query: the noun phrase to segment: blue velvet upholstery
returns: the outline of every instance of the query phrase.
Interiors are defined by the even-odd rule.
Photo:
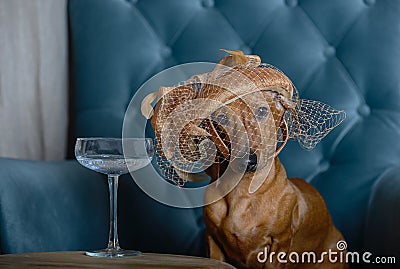
[[[217,61],[224,56],[220,48],[239,49],[245,52],[260,55],[264,61],[280,68],[291,78],[303,97],[322,101],[347,112],[347,120],[329,135],[313,151],[305,151],[294,142],[289,143],[280,156],[290,176],[303,177],[316,186],[326,200],[335,224],[343,233],[351,250],[364,250],[366,238],[373,234],[376,239],[387,224],[366,226],[368,205],[374,185],[384,172],[400,163],[400,23],[400,0],[334,0],[330,1],[310,0],[168,0],[69,0],[72,64],[76,102],[75,136],[120,136],[124,112],[133,94],[142,83],[157,72],[176,64],[197,61]],[[168,208],[157,204],[137,190],[132,180],[126,180],[127,187],[121,189],[126,200],[122,205],[121,241],[129,245],[151,251],[203,254],[202,236],[204,228],[199,210],[181,210]],[[390,215],[396,207],[381,197],[385,186],[378,185],[371,207],[374,212]],[[400,181],[393,183],[388,179],[380,184],[394,184],[392,195],[399,196]],[[28,246],[24,248],[9,247],[8,252],[37,250]],[[129,218],[134,209],[143,213],[138,219]],[[391,219],[387,227],[400,224],[398,219]],[[170,246],[172,242],[185,242],[186,237],[191,243]],[[81,248],[91,247],[89,243],[81,242]],[[185,226],[173,226],[182,222],[189,223]],[[393,231],[398,239],[399,231]]]
[[[106,183],[99,174],[84,168],[75,161],[57,162],[40,162],[9,159],[1,159],[0,164],[1,178],[0,197],[1,249],[2,253],[16,253],[30,251],[50,251],[80,249],[84,246],[89,249],[97,248],[104,245],[107,240],[108,218],[106,213],[108,209],[107,193],[108,189]]]
[[[399,268],[400,250],[399,241],[400,243],[400,234],[399,230],[400,218],[400,164],[384,172],[375,183],[370,200],[367,218],[366,232],[364,249],[365,249],[377,256],[384,257],[396,257],[396,263],[390,264],[369,264],[369,268],[373,269],[382,268]]]

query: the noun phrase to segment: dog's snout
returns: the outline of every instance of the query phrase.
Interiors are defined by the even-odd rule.
[[[246,172],[255,172],[257,167],[257,154],[253,151],[251,151],[248,159],[247,162]]]

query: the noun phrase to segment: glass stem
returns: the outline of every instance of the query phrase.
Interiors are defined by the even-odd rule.
[[[119,176],[117,175],[108,175],[109,192],[110,200],[110,223],[109,238],[108,249],[113,249],[115,250],[120,249],[118,237],[117,226],[117,202],[118,182]]]

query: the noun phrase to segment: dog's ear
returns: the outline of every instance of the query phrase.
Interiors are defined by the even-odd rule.
[[[207,131],[199,126],[201,120],[196,118],[190,119],[188,123],[182,125],[183,120],[182,118],[187,108],[191,109],[193,105],[191,103],[192,100],[196,99],[198,93],[196,89],[196,83],[186,83],[185,85],[174,87],[161,87],[158,95],[158,99],[153,113],[147,111],[146,104],[143,105],[142,111],[148,115],[153,115],[151,123],[158,143],[159,153],[168,159],[172,158],[174,156],[175,144],[177,138],[182,139],[186,137],[199,137],[212,136]],[[150,96],[146,102],[149,102],[153,96]],[[189,115],[193,116],[193,110]]]
[[[160,104],[155,108],[160,111],[156,114],[161,114],[165,121],[170,120],[168,115],[177,107],[182,104],[189,101],[197,98],[202,93],[204,85],[208,84],[209,77],[209,73],[201,74],[195,75],[188,79],[182,86],[174,87],[161,87],[159,93],[159,98]],[[194,136],[212,136],[204,128],[199,127],[200,121],[195,120],[185,128],[185,132],[189,135]]]

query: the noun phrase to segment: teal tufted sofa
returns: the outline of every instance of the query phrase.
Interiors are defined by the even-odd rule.
[[[400,0],[269,0],[167,0],[70,0],[68,9],[70,31],[71,75],[74,90],[71,94],[71,142],[75,137],[96,136],[120,136],[125,109],[138,87],[154,74],[176,64],[197,61],[217,62],[223,56],[219,48],[240,49],[246,53],[259,54],[264,61],[280,68],[292,79],[303,98],[316,99],[346,111],[348,119],[331,133],[313,151],[305,151],[294,142],[289,143],[280,156],[290,176],[301,176],[317,188],[326,200],[336,226],[342,231],[351,250],[370,251],[376,255],[397,256],[400,261],[400,133]],[[0,247],[3,253],[104,248],[107,237],[107,186],[104,178],[81,167],[73,160],[55,163],[0,159]],[[123,247],[146,251],[204,255],[204,226],[200,209],[177,209],[161,205],[142,193],[128,175],[120,181],[120,240]]]

